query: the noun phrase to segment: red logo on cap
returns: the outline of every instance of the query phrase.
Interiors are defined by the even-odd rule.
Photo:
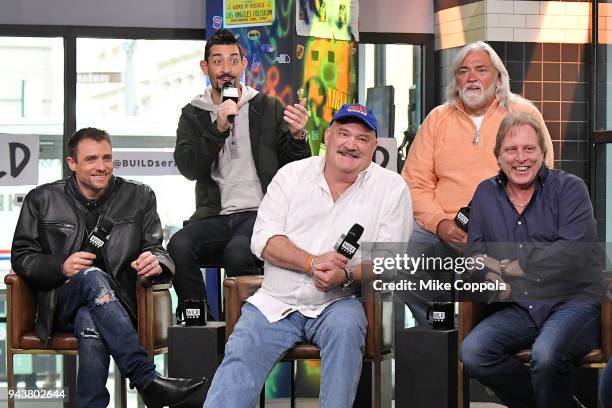
[[[350,112],[356,112],[366,116],[368,115],[367,109],[364,107],[360,105],[352,105],[348,107],[347,111]]]

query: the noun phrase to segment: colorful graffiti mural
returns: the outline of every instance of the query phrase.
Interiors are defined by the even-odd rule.
[[[245,80],[246,84],[280,100],[286,105],[298,101],[298,90],[303,89],[311,115],[307,128],[313,154],[318,154],[323,135],[333,114],[343,103],[354,102],[357,97],[357,44],[353,41],[347,41],[309,37],[300,37],[295,34],[296,7],[300,7],[300,14],[322,18],[321,10],[325,10],[326,16],[331,21],[346,21],[346,8],[335,10],[323,7],[325,2],[320,0],[276,0],[274,23],[264,26],[230,28],[237,36],[249,62]],[[223,25],[223,0],[207,1],[207,37]]]
[[[319,151],[319,146],[323,141],[323,133],[331,120],[333,115],[344,103],[356,101],[356,44],[352,42],[313,38],[307,40],[304,46],[305,50],[304,54],[303,71],[301,87],[305,88],[307,101],[311,114],[308,125],[311,147],[314,153]]]

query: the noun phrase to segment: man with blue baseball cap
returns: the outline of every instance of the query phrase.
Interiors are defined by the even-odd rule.
[[[225,357],[212,382],[204,407],[254,407],[269,372],[286,351],[301,342],[312,342],[321,349],[320,407],[352,408],[360,375],[367,322],[362,302],[355,297],[356,287],[362,276],[362,259],[359,248],[350,260],[334,249],[334,244],[357,223],[364,228],[359,242],[406,242],[412,230],[412,214],[410,193],[400,175],[371,162],[376,145],[377,120],[370,110],[360,104],[346,104],[339,109],[325,133],[326,155],[291,162],[280,169],[270,184],[259,208],[250,246],[254,254],[265,261],[263,286],[243,305],[242,313],[226,346]]]
[[[341,121],[348,118],[357,119],[363,124],[367,127],[375,132],[375,135],[377,135],[377,120],[376,118],[370,109],[359,104],[343,104],[333,117],[332,122],[337,121]]]

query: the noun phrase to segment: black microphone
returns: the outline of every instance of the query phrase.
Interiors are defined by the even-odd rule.
[[[222,102],[226,100],[232,100],[236,103],[238,103],[239,97],[238,89],[232,86],[231,81],[226,81],[223,85],[221,93],[222,98]],[[236,115],[228,115],[227,119],[228,119],[229,123],[233,123]]]
[[[348,259],[352,259],[359,246],[357,242],[360,238],[364,230],[362,226],[356,223],[351,228],[347,234],[342,234],[341,236],[335,245],[334,248],[337,252],[343,255]]]
[[[100,217],[96,226],[91,232],[88,237],[85,248],[82,251],[89,252],[94,254],[98,254],[101,249],[107,242],[111,231],[114,226],[114,222],[110,219],[104,217]]]
[[[468,228],[470,215],[470,208],[469,203],[467,207],[462,207],[458,212],[454,220],[455,224],[466,233],[468,232]]]

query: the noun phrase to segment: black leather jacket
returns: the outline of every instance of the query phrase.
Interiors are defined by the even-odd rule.
[[[170,280],[174,271],[174,264],[162,246],[162,228],[157,212],[154,192],[146,185],[114,177],[106,191],[95,203],[89,202],[79,191],[73,176],[66,179],[43,185],[31,190],[25,198],[15,231],[12,245],[11,260],[13,270],[25,279],[37,295],[36,335],[43,341],[48,341],[53,328],[53,319],[57,303],[58,288],[68,279],[62,273],[63,263],[69,255],[79,251],[85,234],[85,222],[87,209],[96,208],[114,223],[109,239],[102,249],[102,254],[107,271],[115,280],[118,289],[116,294],[134,318],[136,312],[135,285],[137,277],[136,271],[129,265],[144,251],[150,251],[157,256],[163,270],[160,279]]]

